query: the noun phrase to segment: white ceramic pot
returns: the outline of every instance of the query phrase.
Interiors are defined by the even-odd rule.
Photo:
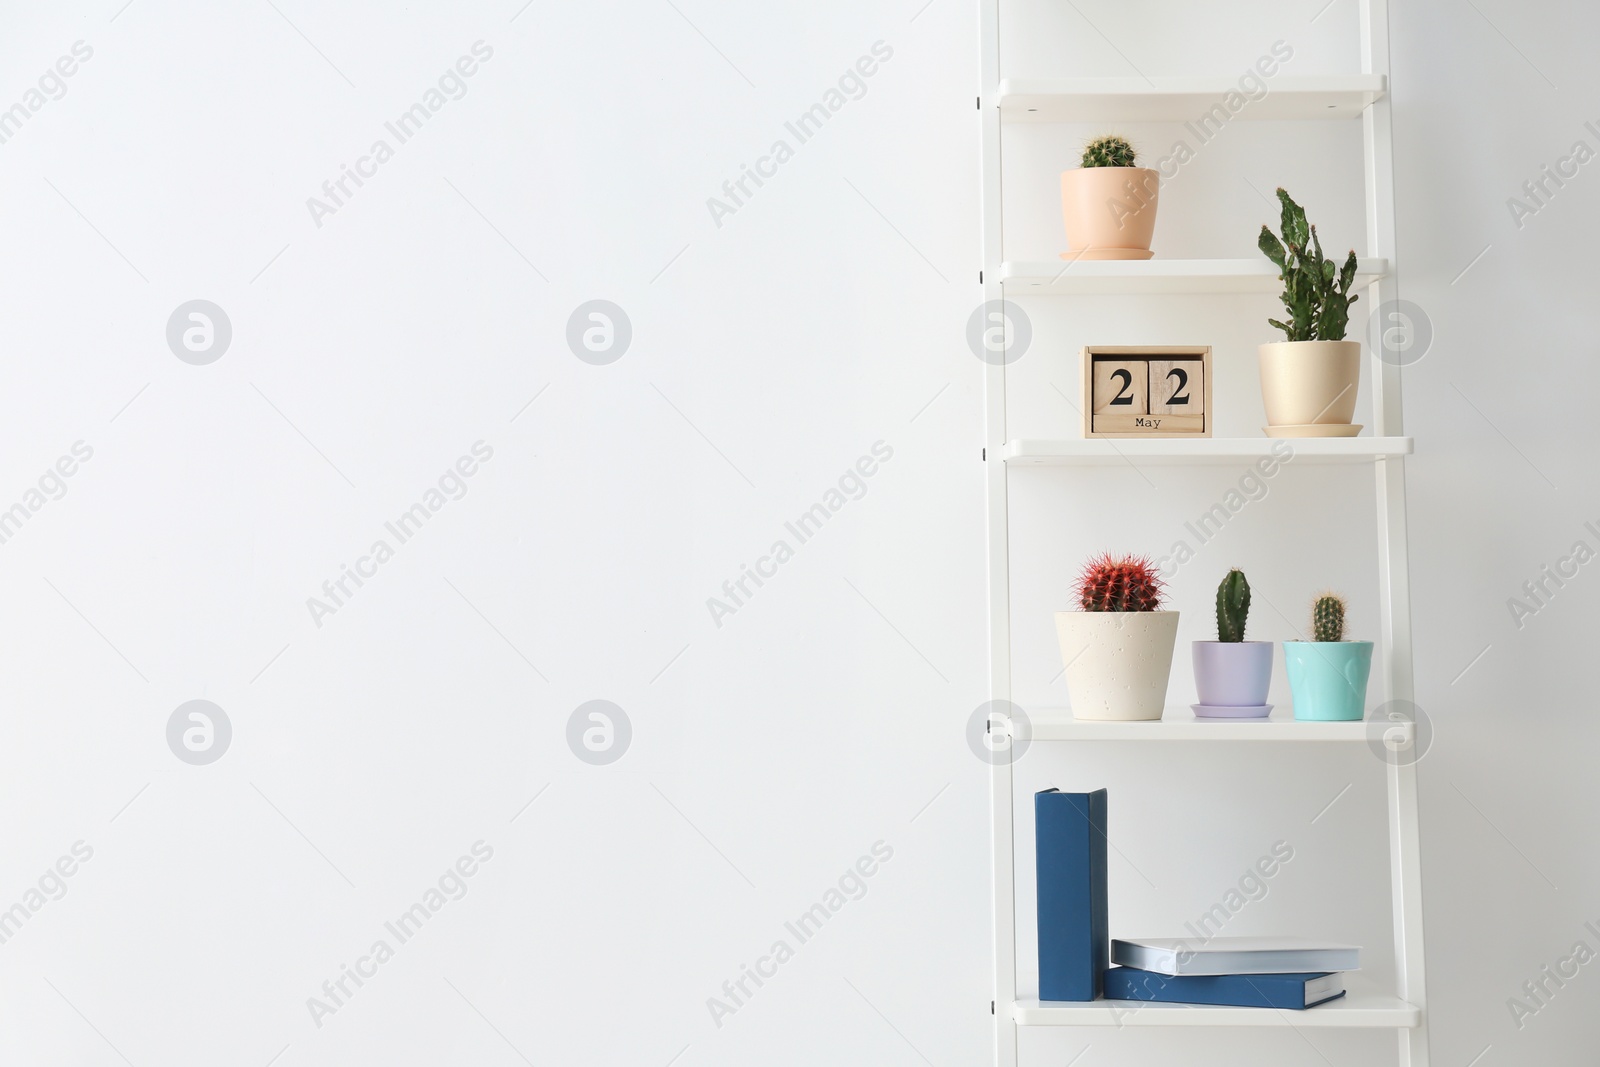
[[[1355,410],[1361,370],[1361,344],[1356,341],[1296,341],[1267,343],[1259,346],[1259,363],[1262,394],[1269,427],[1296,427],[1329,426],[1328,436],[1347,434]]]
[[[1162,718],[1180,614],[1175,611],[1139,612],[1105,612],[1067,611],[1054,613],[1074,718],[1122,721],[1153,720]]]

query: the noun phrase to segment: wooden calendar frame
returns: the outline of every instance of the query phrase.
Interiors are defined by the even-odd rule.
[[[1083,385],[1082,406],[1085,438],[1210,438],[1213,430],[1213,366],[1211,346],[1085,346],[1082,350]],[[1104,428],[1109,419],[1103,414],[1099,417],[1103,428],[1096,429],[1095,366],[1096,362],[1142,362],[1147,364],[1145,375],[1146,412],[1134,414],[1140,419],[1149,420],[1150,426],[1124,425],[1125,416],[1116,419],[1116,428]],[[1199,360],[1202,365],[1203,387],[1201,391],[1203,401],[1201,414],[1174,416],[1169,413],[1149,413],[1148,363],[1172,360]]]

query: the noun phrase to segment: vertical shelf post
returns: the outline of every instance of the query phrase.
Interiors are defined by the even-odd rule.
[[[1006,466],[1001,452],[1006,436],[1005,363],[986,360],[984,367],[986,535],[987,554],[989,686],[990,700],[1010,700],[1010,664],[1009,544]],[[996,1067],[1017,1067],[1017,1030],[1012,1007],[1016,999],[1016,925],[1015,921],[1013,785],[1009,760],[991,764],[990,783],[994,999],[991,1022]],[[978,101],[982,131],[982,266],[983,300],[987,302],[1004,298],[1000,267],[1003,257],[1001,163],[999,0],[984,0],[980,5],[980,94]]]
[[[1420,845],[1415,759],[1392,759],[1387,769],[1391,884],[1397,993],[1420,1010],[1419,1026],[1398,1031],[1400,1067],[1427,1067],[1429,1061],[1422,916]],[[1404,458],[1382,459],[1376,463],[1379,583],[1382,600],[1381,633],[1384,651],[1384,700],[1404,702],[1400,707],[1414,707],[1414,692]],[[1369,255],[1388,259],[1392,271],[1368,290],[1377,316],[1399,292],[1392,131],[1392,82],[1384,96],[1362,112]],[[1376,349],[1371,360],[1376,435],[1403,434],[1402,368],[1379,357]],[[1363,73],[1390,75],[1388,0],[1361,0],[1360,17]]]

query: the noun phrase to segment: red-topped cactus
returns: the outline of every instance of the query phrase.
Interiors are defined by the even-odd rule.
[[[1162,718],[1179,618],[1177,610],[1163,610],[1164,586],[1154,563],[1142,556],[1101,554],[1087,561],[1073,588],[1078,610],[1057,611],[1055,621],[1072,712],[1076,719],[1123,721],[1157,720]]]
[[[1075,593],[1082,610],[1092,612],[1154,612],[1160,610],[1165,590],[1157,568],[1149,559],[1139,556],[1114,557],[1107,552],[1088,561],[1076,582]]]

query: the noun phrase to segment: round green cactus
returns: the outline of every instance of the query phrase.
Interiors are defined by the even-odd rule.
[[[1345,603],[1343,598],[1333,593],[1319,595],[1313,602],[1312,615],[1313,640],[1319,642],[1340,642],[1344,639]]]
[[[1235,567],[1225,576],[1217,590],[1216,607],[1218,638],[1219,642],[1238,643],[1245,641],[1246,622],[1250,604],[1250,587],[1243,572]]]
[[[1088,142],[1084,149],[1080,165],[1085,168],[1110,167],[1134,167],[1136,163],[1136,152],[1132,145],[1124,138],[1114,135],[1109,135],[1096,138]]]

